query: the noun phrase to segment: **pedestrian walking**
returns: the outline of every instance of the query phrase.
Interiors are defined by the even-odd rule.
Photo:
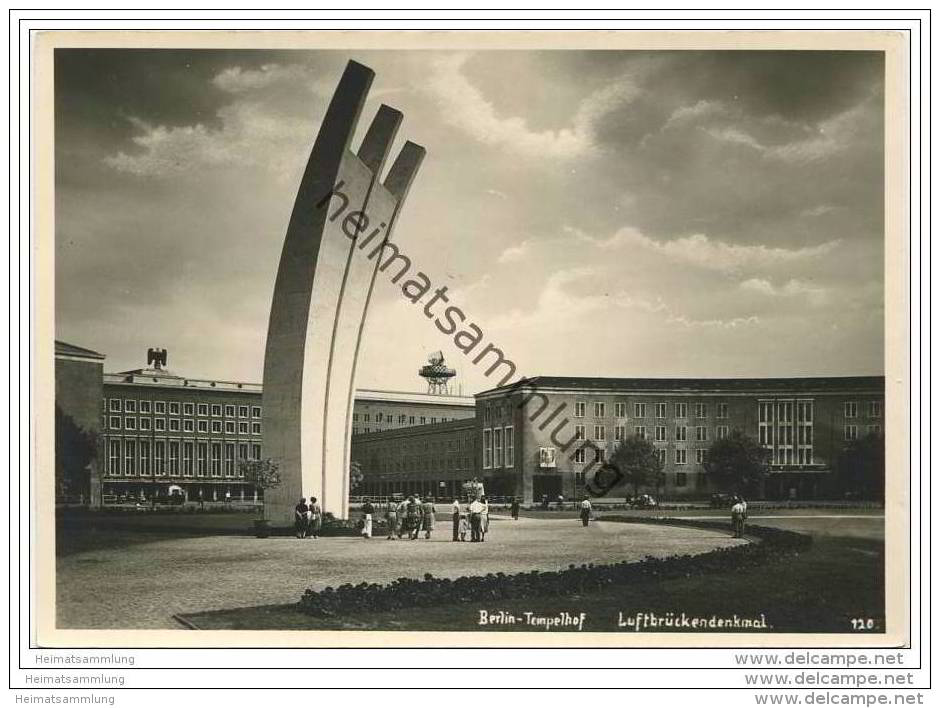
[[[315,539],[319,538],[322,525],[322,510],[316,497],[311,497],[308,508],[309,518],[308,537]]]
[[[402,499],[398,504],[396,511],[397,511],[397,530],[396,534],[398,539],[401,539],[406,530],[407,518],[407,513],[408,499]]]
[[[592,514],[592,505],[587,495],[583,497],[580,508],[580,518],[584,527],[588,527]]]
[[[746,510],[746,508],[739,497],[735,497],[734,502],[731,508],[731,517],[733,534],[735,538],[741,538],[744,534],[744,521]]]
[[[305,538],[307,534],[309,517],[308,516],[308,510],[306,498],[301,498],[299,502],[295,507],[295,518],[294,520],[295,534],[298,539]]]
[[[406,529],[410,540],[416,539],[420,528],[420,520],[421,510],[419,505],[414,497],[409,497],[406,510]]]
[[[471,532],[471,542],[478,542],[482,541],[482,535],[481,531],[482,525],[482,517],[483,505],[480,500],[475,499],[469,504],[469,509]]]
[[[455,499],[452,505],[453,540],[455,542],[459,540],[460,520],[461,515],[460,512],[460,505],[459,500]]]
[[[375,511],[374,506],[367,500],[363,505],[361,509],[362,515],[362,527],[361,534],[363,538],[370,539],[372,535],[373,515]]]
[[[511,516],[513,520],[518,520],[520,508],[520,504],[517,498],[512,497],[510,506]]]
[[[385,515],[388,531],[387,540],[395,540],[396,534],[400,537],[398,514],[398,509],[397,505],[394,501],[390,501],[387,506]]]
[[[436,511],[434,505],[433,498],[427,498],[422,505],[422,523],[426,539],[430,539],[434,527],[435,515]]]

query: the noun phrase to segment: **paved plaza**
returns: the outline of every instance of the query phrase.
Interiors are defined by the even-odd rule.
[[[561,569],[571,564],[600,563],[698,553],[743,542],[719,531],[597,521],[585,530],[577,519],[544,519],[493,517],[486,543],[452,543],[450,522],[438,522],[433,539],[399,540],[348,538],[298,539],[291,537],[260,539],[243,536],[215,536],[167,539],[78,553],[57,558],[57,621],[59,628],[139,629],[182,629],[173,614],[296,602],[307,588],[321,589],[346,583],[389,582],[403,576],[420,578],[427,572],[439,577]]]

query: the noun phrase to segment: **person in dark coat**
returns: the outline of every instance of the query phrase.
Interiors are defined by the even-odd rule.
[[[517,498],[513,497],[511,501],[510,507],[511,515],[513,520],[518,520],[520,508],[520,504]]]
[[[295,507],[295,519],[294,524],[296,537],[302,539],[306,537],[308,529],[308,525],[309,519],[306,498],[301,498],[299,502]]]

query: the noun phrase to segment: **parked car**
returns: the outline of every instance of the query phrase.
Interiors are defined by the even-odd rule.
[[[645,509],[646,508],[652,508],[657,506],[656,500],[648,494],[642,494],[633,498],[630,503],[635,508]]]

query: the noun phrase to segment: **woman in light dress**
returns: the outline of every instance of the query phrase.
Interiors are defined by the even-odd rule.
[[[481,514],[481,541],[485,541],[485,537],[488,532],[489,519],[488,510],[488,499],[483,495],[480,499],[483,508]]]

